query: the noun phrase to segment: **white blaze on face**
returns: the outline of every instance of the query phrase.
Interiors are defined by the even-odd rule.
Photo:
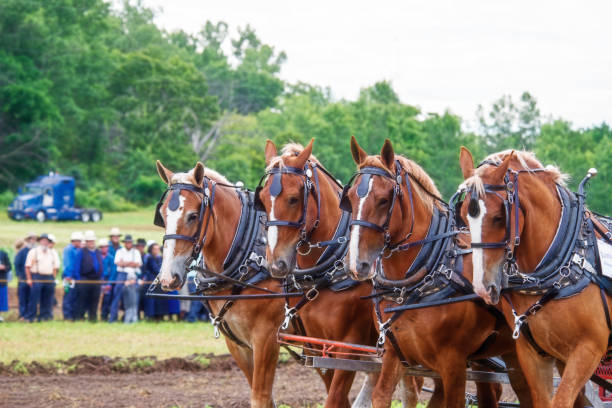
[[[486,293],[483,282],[484,274],[484,252],[483,248],[472,248],[473,254],[472,258],[473,262],[473,285],[477,293],[480,294]],[[478,200],[479,208],[479,213],[477,217],[471,217],[468,212],[468,220],[472,241],[478,243],[482,242],[482,227],[483,219],[486,213],[486,207],[483,200]]]
[[[354,225],[351,231],[350,238],[350,245],[349,250],[350,254],[349,261],[349,266],[351,270],[356,271],[357,265],[357,261],[359,248],[360,225]],[[368,186],[368,190],[365,196],[360,198],[357,216],[355,220],[361,220],[361,217],[364,204],[372,189],[373,183],[373,179],[371,176]]]
[[[178,271],[181,272],[179,268],[183,268],[187,255],[175,257],[174,252],[176,243],[176,239],[168,239],[164,242],[164,246],[162,262],[160,278],[172,281],[172,270],[178,266],[179,267]],[[185,197],[181,196],[179,198],[180,203],[177,209],[173,211],[166,208],[166,235],[176,234],[177,232],[178,222],[183,215],[184,207]]]
[[[270,226],[268,229],[268,243],[271,253],[273,254],[278,241],[278,226]],[[277,221],[274,213],[275,201],[275,197],[271,195],[271,209],[269,217],[269,221]]]

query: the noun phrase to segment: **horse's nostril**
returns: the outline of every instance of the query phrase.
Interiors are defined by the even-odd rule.
[[[359,265],[359,272],[364,273],[365,273],[369,272],[370,268],[370,264],[367,262],[361,262]]]
[[[276,264],[277,268],[281,271],[286,271],[287,269],[287,263],[283,260],[278,260]]]

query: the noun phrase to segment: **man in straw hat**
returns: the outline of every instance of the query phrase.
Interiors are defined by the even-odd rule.
[[[74,273],[73,277],[77,279],[76,286],[77,297],[76,299],[75,320],[83,320],[86,311],[90,322],[97,322],[97,311],[101,292],[100,282],[103,272],[103,261],[101,253],[96,247],[97,239],[93,230],[89,230],[84,233],[85,247],[78,250],[73,269]]]
[[[73,231],[70,236],[70,243],[63,249],[63,266],[64,264],[63,275],[64,287],[66,288],[63,299],[62,308],[63,316],[64,320],[74,320],[74,310],[76,306],[76,289],[75,289],[72,269],[74,265],[78,250],[82,247],[82,243],[84,238],[83,233],[79,231]]]
[[[26,319],[32,322],[36,319],[40,320],[52,320],[53,317],[52,304],[55,287],[55,278],[57,275],[60,261],[56,251],[49,247],[51,243],[47,234],[43,233],[38,238],[38,246],[31,250],[27,256],[25,266],[27,284],[32,288],[27,310]],[[40,304],[40,312],[38,309]]]
[[[14,261],[14,265],[18,282],[17,292],[19,307],[19,318],[21,321],[25,320],[30,294],[30,287],[26,282],[25,264],[28,253],[33,247],[37,239],[37,235],[31,231],[23,240],[24,244],[21,248],[16,248],[17,252]]]

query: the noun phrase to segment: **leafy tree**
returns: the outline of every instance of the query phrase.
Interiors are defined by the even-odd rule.
[[[541,124],[541,117],[537,102],[528,92],[523,92],[518,104],[513,101],[510,95],[505,95],[493,103],[490,111],[486,112],[482,105],[479,106],[477,113],[484,142],[488,152],[494,152],[511,148],[517,148],[530,150],[534,148]]]

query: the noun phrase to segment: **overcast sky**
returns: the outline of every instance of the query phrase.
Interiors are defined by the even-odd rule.
[[[475,0],[445,1],[441,0],[405,1],[310,0],[297,2],[289,0],[144,0],[144,5],[164,11],[157,14],[157,23],[168,30],[180,29],[197,33],[206,20],[227,22],[235,33],[235,27],[251,24],[263,41],[287,53],[288,57],[280,76],[289,82],[302,81],[331,88],[335,98],[355,99],[360,89],[382,79],[390,80],[403,102],[419,106],[425,112],[441,112],[448,109],[468,120],[473,120],[478,104],[488,105],[503,94],[511,94],[516,100],[525,89],[537,98],[543,114],[570,120],[577,126],[588,126],[612,122],[612,1],[510,0]]]

